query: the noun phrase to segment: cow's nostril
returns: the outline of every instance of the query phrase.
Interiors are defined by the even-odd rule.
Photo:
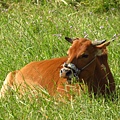
[[[61,74],[63,70],[60,70],[60,72]]]
[[[66,76],[68,76],[72,74],[71,70],[67,70],[69,71],[66,71]]]

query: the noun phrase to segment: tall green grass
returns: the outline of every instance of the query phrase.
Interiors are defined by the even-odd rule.
[[[31,1],[8,1],[4,3],[9,6],[7,7],[1,4],[0,19],[0,88],[8,72],[19,69],[28,63],[32,61],[39,61],[45,59],[50,59],[56,57],[66,56],[66,53],[70,45],[64,39],[65,36],[74,37],[83,37],[86,35],[93,41],[97,39],[99,40],[104,39],[108,40],[115,39],[108,48],[109,52],[109,61],[108,61],[116,83],[116,87],[117,97],[114,98],[114,101],[109,100],[102,97],[95,99],[89,98],[87,94],[86,94],[81,97],[77,95],[73,101],[67,101],[67,100],[63,103],[57,101],[49,96],[44,98],[40,95],[37,99],[33,96],[31,101],[27,96],[20,98],[17,92],[14,92],[13,95],[7,95],[6,99],[0,99],[0,120],[22,120],[20,119],[29,120],[34,120],[32,119],[40,120],[44,119],[53,120],[82,120],[80,119],[89,120],[119,120],[120,118],[120,69],[120,47],[119,49],[120,43],[119,39],[120,31],[120,14],[118,9],[110,9],[109,11],[105,12],[96,13],[90,6],[86,7],[82,5],[78,5],[77,8],[66,1],[69,4],[67,5],[62,2],[50,2],[44,1],[38,4]]]

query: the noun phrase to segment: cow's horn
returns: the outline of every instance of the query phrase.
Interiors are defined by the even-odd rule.
[[[73,39],[68,37],[65,37],[65,38],[68,42],[73,43]]]
[[[99,45],[105,42],[106,42],[106,40],[103,40],[99,41],[93,41],[92,44],[95,45]]]

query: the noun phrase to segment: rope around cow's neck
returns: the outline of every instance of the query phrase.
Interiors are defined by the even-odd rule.
[[[74,76],[78,81],[79,77],[78,77],[81,72],[82,71],[86,68],[92,63],[93,63],[93,62],[96,58],[95,56],[88,64],[81,68],[77,68],[73,63],[67,63],[69,64],[65,63],[64,62],[63,67],[66,68],[70,69],[72,72]]]
[[[95,56],[89,63],[82,68],[80,69],[83,70],[89,66],[96,58]]]

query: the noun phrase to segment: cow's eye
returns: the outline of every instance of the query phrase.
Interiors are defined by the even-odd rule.
[[[87,54],[83,54],[82,56],[83,58],[87,58],[89,56]]]

